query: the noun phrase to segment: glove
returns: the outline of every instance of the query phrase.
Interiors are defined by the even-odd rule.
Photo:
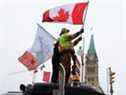
[[[82,28],[80,31],[72,35],[73,36],[72,40],[73,39],[77,37],[81,34],[84,33],[84,29]]]
[[[84,33],[84,29],[82,27],[80,30],[81,33]]]
[[[82,39],[82,37],[79,37],[78,40],[81,41]]]

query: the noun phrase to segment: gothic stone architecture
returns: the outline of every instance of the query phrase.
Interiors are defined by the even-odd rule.
[[[86,56],[85,60],[86,58],[85,66],[85,82],[86,84],[96,88],[98,91],[103,93],[103,91],[100,86],[99,84],[99,80],[98,76],[99,78],[98,73],[98,59],[95,47],[93,35],[91,35],[90,43],[88,51],[86,55]]]

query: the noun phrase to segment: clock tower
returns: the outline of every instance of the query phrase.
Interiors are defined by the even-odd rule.
[[[92,34],[91,36],[90,43],[88,51],[86,55],[85,62],[85,83],[90,86],[95,87],[98,91],[103,92],[103,91],[100,87],[99,83],[99,79],[98,76],[99,78],[98,73],[98,59],[96,51],[94,42],[94,38]]]

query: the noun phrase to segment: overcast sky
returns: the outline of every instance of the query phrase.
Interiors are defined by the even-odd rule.
[[[20,83],[24,83],[26,84],[31,82],[31,73],[27,71],[25,67],[20,64],[19,63],[17,59],[21,54],[31,46],[34,40],[35,35],[37,28],[36,22],[37,23],[39,23],[54,36],[57,37],[59,32],[62,27],[66,27],[70,29],[72,31],[76,31],[80,29],[80,26],[65,25],[59,24],[61,25],[55,24],[42,24],[41,22],[41,18],[42,14],[46,9],[51,8],[56,6],[75,2],[83,1],[85,0],[47,0],[34,0],[0,0],[0,93],[1,93],[12,90],[17,90]],[[126,21],[126,12],[124,12],[126,9],[125,5],[126,1],[124,0],[90,0],[87,16],[85,24],[85,54],[87,50],[89,45],[89,43],[91,34],[94,34],[95,45],[99,61],[99,74],[100,84],[103,89],[106,93],[107,89],[106,80],[106,68],[110,66],[112,67],[112,70],[116,72],[116,76],[114,86],[114,95],[124,95],[126,92],[125,93],[126,77],[126,42],[126,27],[125,29]],[[22,71],[22,73],[16,73],[18,74],[12,72],[19,72]],[[93,27],[92,31],[91,32],[90,28]]]

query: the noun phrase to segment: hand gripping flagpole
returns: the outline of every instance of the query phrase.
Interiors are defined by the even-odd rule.
[[[84,35],[82,35],[82,42],[83,40],[82,45],[82,50],[83,52],[81,56],[82,67],[81,71],[82,69],[81,82],[84,83],[85,83],[85,63],[84,65],[85,60],[83,59],[85,59],[84,54],[85,40]],[[87,8],[85,12],[83,18],[84,16],[82,28],[83,28],[85,32],[84,26],[86,18],[88,8],[88,4],[87,7],[85,8]],[[87,3],[89,4],[89,0]]]

